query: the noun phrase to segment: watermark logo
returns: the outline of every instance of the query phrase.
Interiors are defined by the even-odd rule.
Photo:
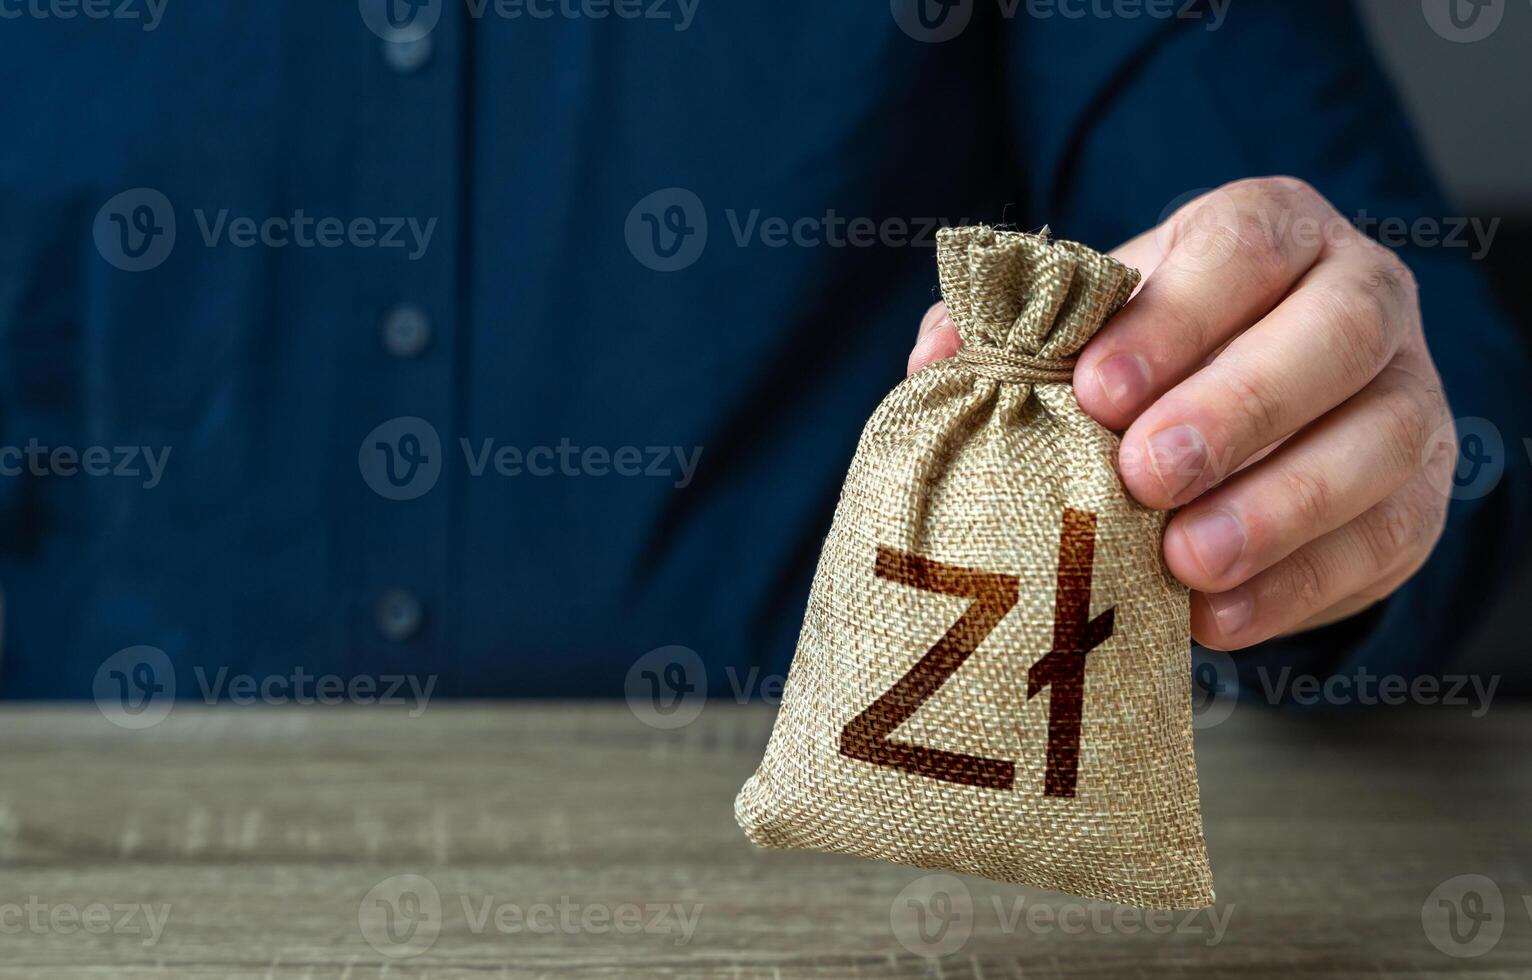
[[[1240,210],[1233,197],[1222,189],[1202,188],[1186,192],[1172,200],[1163,211],[1155,231],[1155,241],[1161,255],[1178,268],[1195,273],[1207,273],[1221,268],[1234,258],[1240,245]]]
[[[125,729],[135,730],[148,728],[164,720],[171,712],[176,694],[176,680],[173,664],[164,651],[152,646],[140,645],[121,650],[106,659],[96,671],[93,684],[93,696],[99,711],[111,723]]]
[[[1215,727],[1225,721],[1233,714],[1240,698],[1240,686],[1237,668],[1233,657],[1226,652],[1198,648],[1194,652],[1192,675],[1192,718],[1194,731]]]
[[[437,675],[393,674],[362,674],[345,677],[337,674],[312,673],[302,667],[260,675],[232,672],[226,665],[211,673],[199,665],[192,669],[196,684],[195,691],[205,705],[356,705],[406,709],[408,717],[417,718],[427,710],[437,681]],[[102,715],[119,727],[138,730],[151,727],[169,717],[178,694],[177,674],[171,659],[161,650],[151,646],[135,646],[114,653],[101,664],[94,677],[93,696]]]
[[[1453,43],[1471,43],[1486,39],[1496,32],[1500,26],[1505,12],[1505,0],[1422,0],[1422,12],[1427,23],[1438,36]]]
[[[625,698],[635,717],[648,726],[664,730],[679,729],[695,721],[704,710],[711,693],[711,679],[703,659],[691,648],[672,644],[648,651],[633,663],[625,679]],[[780,673],[767,671],[755,664],[743,670],[733,664],[723,668],[730,699],[740,706],[756,701],[768,704],[781,704],[788,678]]]
[[[670,730],[684,727],[697,719],[706,704],[708,683],[705,666],[700,656],[688,647],[672,645],[651,650],[636,660],[626,676],[625,695],[629,708],[637,719],[652,728]]]
[[[228,247],[242,250],[262,247],[275,250],[356,248],[400,251],[412,263],[425,257],[439,220],[400,216],[342,218],[333,216],[314,217],[300,207],[289,214],[262,216],[232,213],[227,207],[211,212],[201,207],[191,210],[202,245],[209,249]],[[117,194],[99,209],[93,224],[93,238],[98,252],[110,265],[127,272],[145,272],[158,267],[168,259],[177,242],[177,213],[168,198],[155,188],[137,188]]]
[[[227,667],[221,667],[210,677],[205,669],[198,665],[193,670],[202,700],[209,705],[225,703],[241,706],[260,704],[271,705],[335,706],[344,704],[406,708],[409,718],[420,717],[427,708],[437,680],[437,675],[396,674],[358,675],[347,678],[334,674],[313,674],[299,666],[289,673],[273,673],[260,677],[250,674],[232,674]]]
[[[1444,445],[1449,452],[1456,448],[1456,461],[1448,494],[1455,500],[1479,499],[1493,491],[1500,483],[1506,467],[1506,446],[1500,431],[1494,423],[1482,417],[1466,417],[1447,421],[1432,436],[1427,445],[1428,452],[1435,447]]]
[[[440,20],[446,0],[359,0],[359,8],[362,20],[371,31],[383,40],[391,43],[408,44],[422,40],[434,30]]]
[[[1142,933],[1196,937],[1208,948],[1222,943],[1235,910],[1234,904],[1175,912],[1161,909],[1145,909],[1099,902],[1083,903],[1066,901],[1061,903],[1036,901],[1023,894],[1007,900],[997,894],[991,898],[1000,933],[1011,936],[1023,931],[1033,935],[1059,933],[1067,935],[1134,935]]]
[[[1273,196],[1264,204],[1241,206],[1227,189],[1196,189],[1177,196],[1162,211],[1155,233],[1155,244],[1167,265],[1195,273],[1215,272],[1237,257],[1243,249],[1276,248],[1285,245],[1307,250],[1353,248],[1371,240],[1396,251],[1408,248],[1461,250],[1476,262],[1484,260],[1492,249],[1503,219],[1458,215],[1378,216],[1363,208],[1353,215],[1309,213],[1304,207],[1284,205],[1281,196]]]
[[[683,489],[693,483],[704,448],[667,445],[581,446],[564,437],[555,444],[524,446],[501,444],[494,438],[471,439],[465,437],[458,440],[467,477],[476,479],[491,476],[505,478],[657,478],[667,480],[674,489]],[[391,419],[368,433],[358,451],[358,466],[365,482],[378,494],[390,500],[411,500],[428,493],[439,480],[446,459],[436,429],[424,420],[413,416]]]
[[[1135,908],[1103,902],[1041,901],[1026,895],[992,895],[988,904],[977,907],[965,883],[950,874],[931,874],[914,880],[899,893],[890,909],[892,931],[900,946],[911,954],[932,959],[957,954],[970,939],[980,914],[993,919],[993,929],[1004,936],[1083,935],[1172,935],[1197,938],[1209,948],[1222,943],[1234,913],[1234,904],[1179,912]]]
[[[923,43],[941,43],[955,39],[968,28],[974,12],[975,0],[890,0],[891,11],[896,24],[910,38]]]
[[[1296,673],[1289,665],[1274,673],[1264,664],[1256,669],[1266,701],[1274,706],[1287,701],[1300,706],[1391,706],[1412,705],[1466,708],[1474,719],[1483,718],[1490,709],[1501,678],[1497,675],[1448,674],[1407,676],[1375,673],[1362,666],[1353,672],[1332,674],[1323,678],[1316,675]]]
[[[555,935],[670,935],[678,947],[691,942],[703,911],[702,904],[671,902],[584,902],[565,895],[549,901],[506,901],[493,894],[456,894],[445,900],[432,880],[417,874],[397,874],[377,884],[363,898],[358,909],[358,923],[365,941],[379,953],[393,960],[421,955],[437,942],[448,914],[461,921],[468,934],[528,937]]]
[[[0,0],[0,20],[15,20],[26,18],[41,20],[72,20],[81,17],[91,20],[141,21],[144,33],[155,31],[163,19],[168,0]]]
[[[622,20],[671,21],[675,32],[688,31],[696,16],[701,0],[464,0],[464,12],[470,20],[479,21],[491,16],[503,20]],[[437,27],[442,15],[446,0],[358,0],[361,16],[368,29],[385,41],[406,44],[423,40]]]
[[[118,194],[105,203],[96,215],[93,226],[93,236],[97,250],[108,263],[121,270],[129,272],[144,272],[158,267],[170,256],[175,244],[177,228],[175,211],[168,198],[161,191],[151,188],[135,188]]]
[[[442,901],[437,887],[430,879],[418,874],[398,874],[383,880],[368,891],[359,905],[358,924],[364,940],[377,952],[392,959],[416,956],[430,949],[439,936],[442,924]]]
[[[358,464],[363,479],[374,492],[389,500],[402,501],[415,499],[429,492],[439,480],[442,468],[442,446],[436,429],[427,421],[417,417],[407,416],[392,419],[374,428],[363,440],[358,452]]]
[[[683,904],[678,902],[612,903],[578,901],[566,895],[554,901],[519,902],[501,901],[494,895],[459,895],[458,902],[469,932],[474,935],[494,934],[510,936],[565,935],[670,935],[678,947],[690,943],[703,911],[700,903]]]
[[[348,219],[332,216],[315,217],[300,207],[290,214],[262,216],[232,213],[230,209],[222,208],[210,214],[206,209],[198,208],[192,210],[203,245],[211,250],[226,245],[242,250],[260,247],[276,250],[294,248],[302,250],[351,248],[367,250],[396,250],[412,263],[421,260],[427,253],[439,220],[435,216],[426,219],[410,216],[355,217]]]
[[[1502,936],[1506,919],[1504,899],[1499,886],[1491,879],[1481,874],[1464,874],[1444,881],[1431,892],[1421,907],[1422,926],[1427,939],[1442,953],[1455,958],[1470,958],[1484,955],[1494,948]]]
[[[1462,249],[1475,261],[1483,261],[1490,253],[1503,219],[1462,215],[1450,216],[1383,217],[1375,216],[1366,209],[1360,209],[1349,224],[1364,235],[1391,249],[1400,250],[1409,247],[1428,249]],[[1344,247],[1348,242],[1341,232],[1347,219],[1337,218],[1327,224],[1309,220],[1289,222],[1293,240],[1301,245],[1321,242]],[[1285,229],[1279,226],[1274,229],[1276,235],[1284,234]]]
[[[708,235],[708,217],[701,199],[692,191],[677,186],[656,191],[647,195],[632,208],[625,223],[625,235],[629,251],[644,266],[658,272],[675,272],[688,268],[700,258],[706,246]]]
[[[940,958],[957,952],[968,942],[974,929],[975,913],[972,895],[964,882],[952,875],[934,874],[917,878],[900,891],[894,900],[890,912],[890,923],[894,937],[905,950],[914,955],[929,958]]]
[[[173,447],[95,445],[82,448],[70,446],[44,446],[33,436],[24,446],[0,446],[0,476],[7,477],[23,476],[65,478],[80,475],[96,478],[112,477],[137,479],[146,491],[159,486]]]
[[[459,443],[470,476],[476,478],[492,473],[505,478],[589,477],[668,478],[675,489],[683,489],[691,484],[702,456],[703,447],[661,446],[620,446],[615,449],[601,446],[576,446],[565,436],[557,444],[525,447],[498,444],[492,437],[475,441],[463,437]]]
[[[139,936],[143,947],[153,947],[160,941],[171,914],[171,904],[125,903],[96,902],[83,905],[68,903],[50,903],[33,894],[24,902],[0,902],[0,935],[14,935],[26,933],[36,935],[70,935],[81,932],[91,935]]]
[[[954,220],[935,216],[844,216],[831,207],[820,214],[781,215],[764,213],[760,208],[745,209],[723,208],[729,239],[735,248],[804,249],[936,248],[939,230],[972,223],[968,218]],[[677,272],[695,263],[708,243],[709,217],[703,202],[693,192],[680,188],[669,188],[647,195],[629,212],[624,229],[630,253],[645,267],[660,272]]]
[[[1136,20],[1141,19],[1194,21],[1201,22],[1209,32],[1219,30],[1227,16],[1232,0],[1084,0],[996,0],[997,14],[1002,21],[1012,21],[1020,17],[1038,21],[1060,20]],[[939,43],[955,39],[971,25],[976,0],[891,0],[890,6],[895,22],[907,37],[922,43]]]

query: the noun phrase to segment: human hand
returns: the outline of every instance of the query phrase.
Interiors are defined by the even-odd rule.
[[[1139,293],[1082,350],[1074,374],[1074,389],[1081,408],[1110,430],[1124,432],[1118,466],[1126,488],[1142,505],[1178,510],[1168,523],[1163,548],[1169,570],[1192,590],[1192,635],[1203,646],[1229,651],[1345,619],[1393,593],[1423,564],[1443,532],[1457,447],[1450,411],[1424,337],[1414,276],[1396,255],[1360,233],[1311,187],[1290,177],[1240,181],[1193,200],[1161,225],[1115,250],[1112,256],[1145,274]],[[910,373],[956,352],[961,343],[942,303],[927,311],[908,364]]]

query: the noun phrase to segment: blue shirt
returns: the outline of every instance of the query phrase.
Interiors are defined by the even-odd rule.
[[[187,692],[195,675],[433,675],[436,694],[541,696],[621,693],[630,666],[648,650],[677,644],[698,652],[714,693],[787,669],[817,552],[857,435],[873,406],[900,379],[917,320],[935,294],[934,227],[999,220],[1108,248],[1153,225],[1190,192],[1246,176],[1286,172],[1311,180],[1344,214],[1413,220],[1449,216],[1351,13],[1271,0],[1110,19],[1000,14],[998,4],[939,9],[797,2],[409,2],[129,3],[139,18],[76,16],[0,1],[0,370],[0,579],[5,595],[0,696],[89,697],[105,659],[137,644],[164,650]],[[1329,662],[1412,672],[1437,666],[1493,592],[1523,525],[1526,475],[1514,465],[1486,491],[1461,494],[1436,557],[1410,585],[1344,637],[1306,641]],[[1491,420],[1514,463],[1525,422],[1526,360],[1465,248],[1402,247],[1422,285],[1426,327],[1456,414]]]

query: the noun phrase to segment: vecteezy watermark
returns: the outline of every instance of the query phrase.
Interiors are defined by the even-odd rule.
[[[386,499],[400,501],[415,499],[430,491],[439,480],[443,464],[441,440],[434,426],[420,417],[407,416],[391,419],[377,426],[364,437],[358,451],[358,466],[364,481],[375,492]]]
[[[650,727],[665,730],[680,728],[695,721],[704,708],[708,695],[706,669],[701,657],[693,650],[683,646],[673,645],[654,649],[635,660],[625,678],[625,698],[631,711],[638,720]]]
[[[576,446],[568,438],[561,438],[557,444],[526,447],[498,445],[492,437],[475,442],[465,438],[459,441],[470,475],[476,477],[492,472],[501,477],[593,477],[658,478],[670,480],[675,488],[683,489],[693,481],[703,447],[659,446],[625,446],[610,448],[599,446]]]
[[[256,705],[314,705],[337,706],[342,704],[407,708],[407,717],[418,718],[427,708],[437,680],[437,675],[393,674],[340,676],[335,674],[313,674],[298,666],[288,672],[257,675],[246,673],[235,674],[222,666],[210,677],[204,668],[198,666],[193,669],[201,699],[208,704],[226,703],[241,706]]]
[[[1232,903],[1221,907],[1175,912],[1164,910],[1148,910],[1097,902],[1044,902],[1017,896],[1007,899],[994,895],[991,901],[1002,932],[1008,935],[1023,931],[1033,935],[1057,933],[1068,935],[1139,934],[1193,936],[1200,938],[1208,948],[1221,943],[1236,907]]]
[[[701,257],[708,239],[708,216],[702,201],[695,193],[684,188],[672,187],[654,191],[636,203],[627,216],[624,231],[630,253],[642,264],[657,272],[673,272],[688,268]]]
[[[506,20],[609,20],[668,22],[676,32],[688,31],[695,18],[701,0],[462,0],[467,18],[476,21],[491,17]],[[410,43],[426,38],[439,23],[449,0],[359,0],[360,17],[371,31],[387,42]]]
[[[155,31],[162,21],[168,0],[0,0],[0,20],[32,19],[39,20],[73,20],[81,18],[92,20],[136,21],[140,23],[142,32]]]
[[[1457,441],[1458,455],[1449,492],[1451,499],[1459,500],[1480,498],[1495,490],[1503,477],[1507,461],[1505,443],[1498,427],[1488,420],[1481,417],[1454,418],[1432,435],[1431,446],[1440,441]],[[1532,459],[1532,439],[1525,444],[1529,455]]]
[[[566,437],[553,444],[526,446],[504,445],[491,438],[461,438],[458,442],[468,477],[535,478],[648,478],[669,480],[675,489],[683,489],[693,482],[702,454],[702,447],[663,446],[578,446]],[[364,482],[383,498],[400,501],[416,499],[432,490],[441,476],[445,457],[436,427],[417,416],[394,418],[374,428],[364,437],[358,451],[358,466]]]
[[[439,891],[430,879],[418,874],[399,874],[385,879],[372,887],[364,896],[358,905],[358,925],[364,940],[377,952],[391,958],[405,958],[421,954],[434,945],[442,927],[442,903]]]
[[[1489,256],[1503,219],[1472,216],[1378,216],[1363,208],[1353,216],[1340,215],[1320,216],[1287,207],[1244,209],[1226,189],[1199,188],[1177,196],[1164,207],[1155,231],[1155,241],[1166,261],[1189,272],[1211,272],[1223,267],[1243,248],[1257,247],[1278,248],[1284,244],[1307,250],[1354,247],[1369,238],[1392,249],[1412,248],[1462,250],[1477,262]]]
[[[970,940],[975,924],[975,908],[971,892],[962,880],[952,875],[934,874],[921,876],[908,884],[897,894],[890,908],[890,926],[896,940],[906,951],[915,955],[933,959],[950,955],[960,950]]]
[[[1192,719],[1194,731],[1215,727],[1228,719],[1234,712],[1240,698],[1240,684],[1236,665],[1232,656],[1226,652],[1196,647],[1193,652],[1192,685]]]
[[[178,235],[175,210],[166,196],[155,188],[136,188],[121,192],[106,202],[98,211],[93,223],[93,237],[97,250],[108,263],[123,271],[140,272],[158,267],[169,257]]]
[[[1147,910],[1096,902],[1042,901],[1022,895],[1009,896],[993,895],[988,906],[976,905],[967,884],[951,874],[929,874],[913,880],[898,893],[890,908],[890,924],[895,939],[904,950],[920,957],[939,958],[955,954],[967,944],[981,916],[992,915],[997,931],[1010,937],[1024,932],[1033,936],[1050,934],[1079,935],[1139,934],[1197,936],[1209,947],[1221,944],[1234,910],[1234,905],[1182,912]]]
[[[1479,261],[1488,255],[1502,222],[1500,217],[1485,220],[1475,216],[1423,216],[1410,219],[1399,217],[1375,217],[1367,209],[1361,209],[1351,222],[1357,230],[1390,248],[1397,249],[1407,247],[1457,249],[1467,250],[1470,258]]]
[[[1456,442],[1458,453],[1449,495],[1455,500],[1483,498],[1499,486],[1508,465],[1506,440],[1497,426],[1488,419],[1480,417],[1461,417],[1444,424],[1432,437],[1427,446]],[[1532,462],[1532,437],[1522,437],[1522,449]]]
[[[193,211],[204,244],[209,248],[221,247],[225,243],[238,249],[265,248],[334,249],[348,247],[362,249],[404,250],[408,261],[417,261],[425,256],[438,223],[436,216],[423,219],[412,216],[359,217],[344,219],[337,217],[313,217],[300,208],[287,215],[264,216],[234,215],[226,208],[211,213],[199,208]]]
[[[399,250],[408,261],[419,261],[427,253],[439,219],[408,216],[359,217],[311,216],[302,207],[283,215],[234,214],[228,207],[214,210],[195,208],[193,214],[202,245],[207,248],[330,249],[342,248]],[[162,192],[152,188],[135,188],[116,195],[100,208],[93,223],[93,237],[98,251],[107,262],[123,271],[142,272],[157,268],[169,258],[177,240],[177,216],[174,206]]]
[[[1303,707],[1360,705],[1369,706],[1434,705],[1469,708],[1471,717],[1480,719],[1489,711],[1501,679],[1499,675],[1484,676],[1461,674],[1423,675],[1411,677],[1394,674],[1378,674],[1361,666],[1353,672],[1333,674],[1325,677],[1297,673],[1285,666],[1275,673],[1263,665],[1256,669],[1265,699],[1273,705],[1288,701]]]
[[[626,675],[624,692],[629,708],[637,719],[650,727],[665,730],[681,728],[695,721],[703,711],[709,698],[710,682],[706,666],[697,652],[687,646],[671,645],[650,650],[635,660]],[[743,671],[730,664],[723,670],[733,703],[742,704],[755,700],[771,704],[781,703],[787,679],[779,673],[768,673],[755,665]]]
[[[768,215],[758,208],[743,210],[729,207],[723,212],[733,245],[742,249],[757,245],[770,249],[795,248],[936,248],[936,234],[941,228],[970,223],[966,217],[955,221],[942,217],[848,216],[829,208],[821,215]],[[654,191],[637,202],[627,215],[623,231],[631,255],[644,266],[658,272],[677,272],[692,266],[702,255],[709,239],[709,215],[701,199],[689,189],[674,187]]]
[[[1233,0],[994,0],[1000,18],[1008,21],[1023,17],[1035,20],[1135,20],[1144,19],[1200,22],[1208,31],[1217,31],[1223,24]],[[890,9],[896,24],[910,38],[925,43],[941,43],[955,39],[967,29],[981,0],[890,0]]]
[[[1427,23],[1438,36],[1453,43],[1471,43],[1486,39],[1495,33],[1501,25],[1505,12],[1505,0],[1421,0],[1422,13]]]
[[[395,960],[421,955],[436,943],[447,915],[460,916],[467,931],[476,937],[488,934],[501,936],[582,935],[607,936],[670,935],[677,947],[691,943],[704,908],[700,903],[661,902],[583,902],[564,895],[551,900],[526,902],[504,900],[493,894],[459,894],[444,900],[436,884],[421,874],[402,874],[387,878],[370,889],[358,905],[358,924],[364,940],[378,953]]]
[[[169,920],[172,906],[168,904],[91,902],[83,905],[71,903],[52,903],[31,894],[24,902],[10,901],[0,903],[0,935],[69,935],[83,933],[94,936],[111,935],[140,937],[144,948],[157,945]]]
[[[144,729],[162,722],[171,712],[176,696],[176,679],[173,664],[163,651],[152,646],[140,645],[120,650],[104,660],[94,675],[93,696],[99,711],[112,724],[125,729]]]
[[[356,705],[406,708],[409,718],[419,717],[427,708],[437,680],[435,675],[380,674],[347,676],[312,673],[301,667],[265,674],[235,673],[223,666],[211,674],[200,665],[193,668],[197,692],[203,704],[262,705]],[[119,650],[102,662],[93,679],[93,697],[100,713],[111,723],[125,729],[145,729],[169,717],[177,697],[178,681],[174,664],[160,648],[142,645]]]
[[[1431,891],[1421,906],[1422,929],[1428,941],[1442,953],[1455,958],[1472,958],[1484,955],[1493,949],[1501,939],[1506,925],[1506,904],[1499,885],[1492,879],[1482,874],[1462,874],[1444,881]],[[1532,896],[1523,896],[1523,901],[1532,919]]]
[[[0,477],[18,477],[25,474],[37,477],[71,477],[81,475],[97,478],[123,478],[140,480],[143,489],[154,489],[161,481],[173,447],[131,446],[90,446],[81,448],[68,446],[44,446],[34,436],[23,446],[0,446]]]

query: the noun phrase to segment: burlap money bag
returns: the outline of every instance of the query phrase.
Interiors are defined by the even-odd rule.
[[[764,760],[736,799],[736,818],[758,845],[844,852],[1151,908],[1197,908],[1213,904],[1192,745],[1188,595],[1162,565],[1163,514],[1138,505],[1126,493],[1114,467],[1119,440],[1080,410],[1071,386],[1073,356],[1128,298],[1139,278],[1136,271],[1078,244],[983,227],[940,232],[937,256],[942,292],[964,344],[962,352],[906,379],[880,404],[862,433],[817,570],[798,646]]]

